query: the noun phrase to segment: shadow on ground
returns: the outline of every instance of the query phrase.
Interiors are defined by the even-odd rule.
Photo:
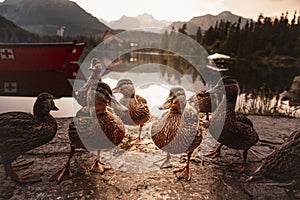
[[[64,165],[67,159],[69,151],[69,141],[67,131],[71,118],[58,118],[59,130],[55,138],[49,143],[29,152],[17,160],[34,160],[34,164],[26,171],[41,172],[43,181],[35,184],[18,185],[11,181],[6,175],[2,166],[0,168],[0,199],[246,199],[288,199],[284,189],[273,186],[267,186],[263,184],[245,184],[244,182],[260,163],[262,158],[269,154],[283,142],[294,129],[298,128],[300,123],[300,119],[290,118],[280,118],[260,116],[249,116],[264,143],[259,142],[256,146],[252,147],[255,151],[249,153],[248,161],[248,165],[244,173],[240,173],[232,170],[232,164],[242,162],[241,153],[223,146],[221,156],[215,159],[205,158],[202,156],[206,153],[216,144],[214,140],[210,138],[209,132],[202,144],[193,154],[191,163],[192,181],[178,180],[173,170],[180,166],[183,166],[186,156],[182,155],[172,156],[173,168],[170,168],[161,170],[157,167],[147,171],[141,170],[135,173],[135,166],[138,170],[145,161],[141,156],[136,157],[132,160],[129,160],[131,168],[109,161],[109,154],[103,153],[103,160],[109,162],[118,167],[101,174],[92,172],[88,175],[82,166],[87,167],[93,162],[94,156],[89,153],[82,150],[77,153],[72,160],[71,165],[71,169],[73,173],[73,178],[65,181],[58,185],[56,182],[48,182],[50,176]],[[144,139],[142,143],[137,145],[129,146],[128,151],[145,155],[155,152],[159,152],[149,137],[149,125],[144,128]],[[134,127],[127,127],[129,134],[137,133],[138,129]],[[162,151],[160,154],[155,154],[152,158],[161,158],[165,155]],[[25,170],[19,173],[27,173]]]

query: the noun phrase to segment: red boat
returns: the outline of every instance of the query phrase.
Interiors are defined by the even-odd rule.
[[[41,92],[46,91],[51,93],[56,97],[71,97],[73,89],[68,79],[75,79],[79,70],[79,66],[78,61],[85,47],[86,43],[79,43],[75,42],[51,43],[13,43],[9,44],[5,43],[0,43],[0,96],[36,96]]]

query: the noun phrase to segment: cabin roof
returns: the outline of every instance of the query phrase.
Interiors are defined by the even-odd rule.
[[[214,59],[230,59],[230,56],[222,54],[217,53],[213,53],[215,54],[210,55],[206,58],[211,59],[213,60]]]

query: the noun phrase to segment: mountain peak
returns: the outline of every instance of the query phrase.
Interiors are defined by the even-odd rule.
[[[136,19],[137,18],[140,19],[138,18],[143,19],[149,19],[154,20],[154,18],[151,14],[145,13],[137,15]]]
[[[144,28],[163,28],[167,27],[170,23],[165,20],[159,20],[155,19],[152,15],[147,13],[142,13],[144,14],[140,14],[135,17],[126,17],[122,16],[119,20],[109,22],[109,23],[112,28],[119,29],[124,29],[126,30]]]
[[[217,15],[233,15],[233,13],[229,11],[222,11],[222,12]]]

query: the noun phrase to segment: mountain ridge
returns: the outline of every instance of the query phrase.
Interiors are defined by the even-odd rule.
[[[24,29],[41,35],[56,35],[56,31],[62,26],[65,26],[65,35],[82,35],[103,34],[107,30],[111,30],[109,27],[102,23],[95,17],[88,13],[74,2],[67,0],[49,0],[45,1],[41,0],[6,0],[0,4],[0,15],[13,22]]]
[[[130,30],[134,29],[151,28],[161,28],[159,29],[165,28],[170,24],[172,23],[166,20],[158,20],[156,19],[151,15],[147,13],[142,13],[144,14],[139,14],[135,17],[131,17],[124,15],[119,19],[118,20],[114,20],[109,22],[110,27],[114,29],[121,29]]]
[[[241,17],[241,27],[242,27],[247,23],[245,22],[249,21],[253,19],[248,19],[238,15],[236,15],[229,11],[224,11],[216,15],[208,14],[207,14],[200,16],[196,16],[185,22],[183,21],[177,21],[172,23],[169,27],[170,28],[174,27],[177,30],[182,27],[183,24],[187,24],[187,30],[188,34],[196,34],[197,30],[198,30],[199,25],[202,31],[208,30],[210,26],[215,26],[216,22],[221,20],[228,21],[233,23],[237,23],[239,18]]]

